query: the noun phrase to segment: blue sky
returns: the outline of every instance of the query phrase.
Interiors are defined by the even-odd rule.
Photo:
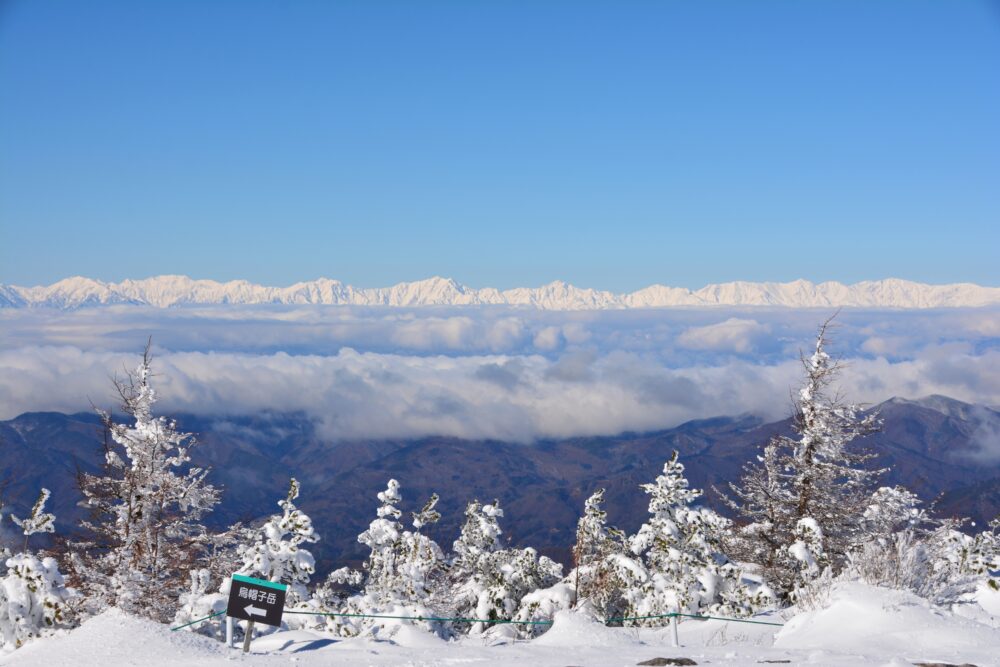
[[[656,282],[691,287],[728,280],[860,280],[894,276],[929,282],[1000,284],[1000,6],[984,2],[409,2],[8,2],[0,3],[0,282],[35,285],[78,274],[109,280],[169,273],[282,284],[324,275],[367,287],[441,274],[475,286],[537,285],[555,279],[624,292]]]

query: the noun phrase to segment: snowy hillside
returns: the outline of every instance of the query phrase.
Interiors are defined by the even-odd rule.
[[[438,277],[381,288],[358,288],[325,278],[284,287],[268,287],[240,280],[223,283],[171,275],[111,283],[80,277],[67,278],[48,286],[24,287],[0,284],[0,307],[42,306],[64,308],[120,304],[137,304],[166,307],[188,304],[308,304],[412,307],[438,305],[510,305],[552,310],[579,310],[697,306],[859,307],[902,308],[975,307],[1000,304],[1000,289],[969,284],[931,285],[896,279],[860,282],[849,286],[836,282],[812,283],[803,279],[788,283],[733,282],[707,286],[696,290],[655,285],[627,294],[582,288],[558,281],[535,288],[496,289],[467,287],[451,279]]]

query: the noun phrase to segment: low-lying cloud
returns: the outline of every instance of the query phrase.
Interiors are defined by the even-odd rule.
[[[334,439],[413,437],[432,434],[529,442],[538,438],[605,434],[666,428],[691,419],[727,414],[752,413],[771,420],[787,415],[789,388],[798,384],[802,371],[796,359],[765,365],[734,359],[718,365],[671,368],[648,356],[629,352],[569,352],[554,360],[540,355],[420,356],[361,352],[346,348],[333,355],[250,354],[223,352],[159,352],[153,362],[162,411],[220,415],[246,414],[262,411],[304,411],[316,420],[323,436]],[[0,352],[0,417],[7,418],[32,410],[72,411],[114,404],[109,375],[136,364],[137,355],[85,350],[72,346],[29,346]],[[965,345],[928,347],[920,357],[904,361],[856,358],[848,360],[840,385],[853,400],[876,403],[895,395],[913,398],[937,393],[976,403],[1000,404],[1000,351],[975,352]]]
[[[688,349],[745,353],[749,352],[756,348],[757,342],[765,339],[771,333],[771,327],[751,319],[730,318],[720,323],[686,329],[677,337],[677,341],[680,346]]]
[[[227,416],[265,411],[304,411],[315,419],[326,437],[342,439],[444,435],[529,442],[538,438],[605,434],[666,428],[694,418],[751,413],[766,419],[782,418],[789,410],[789,390],[799,384],[799,352],[810,347],[818,325],[833,313],[821,310],[706,308],[563,312],[504,307],[424,308],[420,309],[302,306],[217,306],[168,309],[114,307],[65,312],[45,309],[0,310],[0,419],[38,410],[78,411],[113,403],[109,376],[135,364],[147,337],[153,338],[162,410]],[[837,316],[829,350],[847,362],[841,388],[850,399],[874,404],[895,396],[915,398],[938,393],[976,404],[1000,406],[1000,308],[907,311],[844,310]],[[984,427],[981,449],[986,457],[996,450],[994,431]]]

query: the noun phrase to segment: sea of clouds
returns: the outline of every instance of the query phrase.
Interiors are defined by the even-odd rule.
[[[528,442],[541,438],[620,433],[665,428],[695,418],[750,413],[773,420],[788,415],[791,391],[801,379],[800,352],[810,350],[818,326],[834,312],[820,309],[708,308],[564,312],[501,307],[399,308],[304,306],[222,306],[164,309],[124,306],[62,311],[43,309],[0,310],[0,419],[40,410],[71,412],[115,404],[110,377],[135,365],[148,337],[152,336],[157,387],[162,410],[223,416],[269,411],[303,411],[315,419],[324,437],[348,439],[440,435]],[[836,317],[829,350],[846,363],[840,387],[851,400],[874,404],[894,396],[917,398],[937,393],[980,405],[1000,406],[1000,308],[886,311],[846,309]]]

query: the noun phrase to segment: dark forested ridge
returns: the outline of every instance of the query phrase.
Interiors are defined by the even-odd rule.
[[[742,467],[774,433],[789,431],[789,422],[764,423],[752,417],[725,417],[689,422],[672,429],[652,433],[542,441],[531,445],[434,437],[411,440],[333,442],[320,436],[306,415],[268,414],[241,418],[177,415],[180,428],[198,433],[200,443],[191,453],[196,464],[212,466],[211,482],[224,488],[221,503],[207,521],[217,527],[274,513],[292,475],[302,481],[301,507],[310,514],[323,541],[312,546],[322,572],[345,560],[358,561],[365,550],[355,539],[374,517],[377,495],[391,476],[401,481],[404,510],[416,510],[433,491],[439,493],[442,519],[428,534],[444,546],[456,536],[468,500],[499,500],[506,514],[500,525],[513,545],[531,545],[565,563],[585,498],[596,488],[605,487],[610,522],[634,531],[646,515],[647,498],[637,486],[656,477],[672,450],[678,449],[693,485],[707,489],[737,478]],[[972,517],[980,525],[1000,511],[1000,443],[989,441],[1000,423],[1000,412],[941,397],[931,397],[917,401],[894,399],[879,406],[885,424],[882,432],[861,441],[879,455],[877,465],[891,468],[883,483],[903,484],[928,501],[938,497],[940,514]],[[43,484],[53,491],[51,504],[60,531],[68,532],[81,511],[74,481],[77,467],[94,470],[101,457],[102,430],[96,414],[28,413],[0,424],[0,477],[5,481],[4,500],[15,513],[31,505]],[[711,490],[706,501],[723,510]]]

